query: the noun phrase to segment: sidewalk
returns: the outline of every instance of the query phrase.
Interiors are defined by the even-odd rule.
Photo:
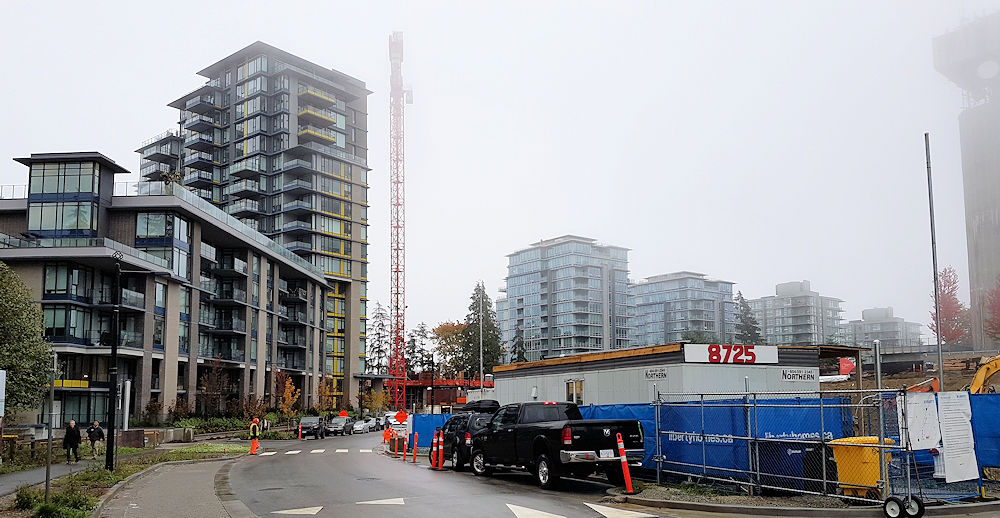
[[[1,475],[0,476],[0,496],[5,496],[15,492],[18,487],[25,485],[32,485],[44,483],[45,479],[45,466],[37,468]],[[64,461],[60,461],[51,465],[51,477],[52,479],[72,473],[84,470],[91,466],[104,466],[104,460],[103,456],[95,460],[81,457],[81,461],[76,464],[71,464],[67,465]]]
[[[161,517],[194,516],[208,518],[231,518],[216,493],[216,474],[226,463],[217,461],[160,465],[126,484],[107,501],[100,513],[100,518],[121,518],[138,516],[147,517]]]

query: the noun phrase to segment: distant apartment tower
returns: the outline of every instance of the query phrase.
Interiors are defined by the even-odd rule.
[[[350,400],[357,383],[351,379],[365,372],[365,353],[367,254],[367,97],[370,93],[361,80],[306,60],[258,41],[198,72],[209,80],[203,85],[168,104],[180,111],[179,127],[144,142],[140,148],[142,176],[153,181],[182,167],[180,182],[198,196],[220,208],[240,222],[260,232],[325,272],[330,286],[325,306],[328,318],[324,368],[325,376],[334,377],[336,405]]]
[[[959,117],[969,269],[972,341],[975,348],[992,349],[992,340],[986,336],[984,329],[988,293],[995,286],[1000,275],[1000,173],[1000,156],[997,152],[996,135],[1000,134],[1000,102],[995,98],[1000,88],[1000,12],[965,24],[952,32],[935,38],[933,43],[935,68],[962,89],[964,94],[964,108]]]
[[[734,343],[735,335],[735,312],[733,300],[733,282],[709,278],[704,274],[686,271],[682,271],[649,277],[639,282],[629,284],[629,292],[635,309],[634,328],[632,346],[649,346],[676,342],[682,340],[686,332],[699,332],[713,336],[715,342]]]
[[[843,333],[841,299],[822,296],[817,292],[811,290],[810,281],[794,281],[776,285],[776,295],[764,297],[748,301],[753,313],[759,324],[763,335],[768,345],[819,345],[842,339]]]
[[[54,388],[56,423],[106,421],[111,344],[118,340],[120,381],[132,380],[128,399],[131,416],[150,410],[149,402],[159,402],[161,417],[179,401],[206,412],[218,395],[206,392],[205,376],[214,371],[224,373],[219,379],[226,396],[257,397],[274,406],[276,394],[270,382],[274,369],[283,369],[299,390],[305,407],[318,403],[325,315],[326,278],[319,269],[181,187],[159,182],[115,183],[115,175],[129,172],[98,152],[36,154],[15,160],[29,168],[27,192],[0,192],[0,258],[16,272],[41,306],[45,334],[60,365]],[[113,317],[117,303],[120,317],[117,331]],[[121,264],[120,284],[115,263]]]
[[[907,322],[901,317],[893,316],[893,308],[873,308],[862,310],[862,319],[849,321],[845,331],[846,345],[859,346],[871,346],[873,340],[880,340],[880,350],[884,353],[896,353],[911,352],[920,348],[922,323]]]
[[[524,342],[528,361],[603,350],[627,348],[631,345],[630,312],[628,297],[628,248],[600,244],[594,239],[568,235],[534,243],[530,247],[508,255],[509,266],[506,281],[506,297],[497,300],[497,311],[503,341],[509,346],[520,337]]]

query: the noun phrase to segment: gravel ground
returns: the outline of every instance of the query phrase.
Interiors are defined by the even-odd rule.
[[[716,493],[708,489],[696,486],[682,488],[666,486],[658,486],[654,484],[644,484],[642,491],[636,496],[643,498],[709,503],[737,506],[772,507],[844,508],[849,506],[837,498],[814,495],[776,496],[753,496],[737,494]]]

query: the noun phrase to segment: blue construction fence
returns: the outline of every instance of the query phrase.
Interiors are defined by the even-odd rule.
[[[705,401],[705,434],[748,436],[747,431],[756,429],[757,437],[769,439],[819,439],[820,424],[819,398],[758,400],[760,406],[747,412],[743,407],[744,399]],[[701,465],[703,458],[701,439],[702,414],[699,401],[660,406],[661,429],[698,435],[665,434],[661,439],[661,450],[667,461]],[[1000,394],[971,394],[972,424],[979,467],[1000,467]],[[655,407],[648,403],[608,405],[588,405],[579,407],[584,419],[635,419],[641,423],[645,439],[644,468],[656,469],[654,458],[656,451]],[[717,471],[717,475],[748,471],[747,441],[737,439],[709,438],[706,442],[704,452],[706,464],[726,469]],[[827,440],[854,436],[854,419],[844,397],[823,398],[823,430]],[[418,447],[430,447],[435,429],[442,426],[453,414],[413,414],[412,430],[418,434]]]

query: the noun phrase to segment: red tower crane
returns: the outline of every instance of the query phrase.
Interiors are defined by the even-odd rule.
[[[401,32],[394,32],[389,37],[390,85],[390,158],[391,258],[391,343],[389,361],[389,374],[394,377],[389,384],[391,408],[402,411],[405,406],[405,384],[406,378],[404,333],[405,327],[405,239],[404,104],[412,103],[412,93],[404,88],[401,69],[403,58],[403,41]]]

